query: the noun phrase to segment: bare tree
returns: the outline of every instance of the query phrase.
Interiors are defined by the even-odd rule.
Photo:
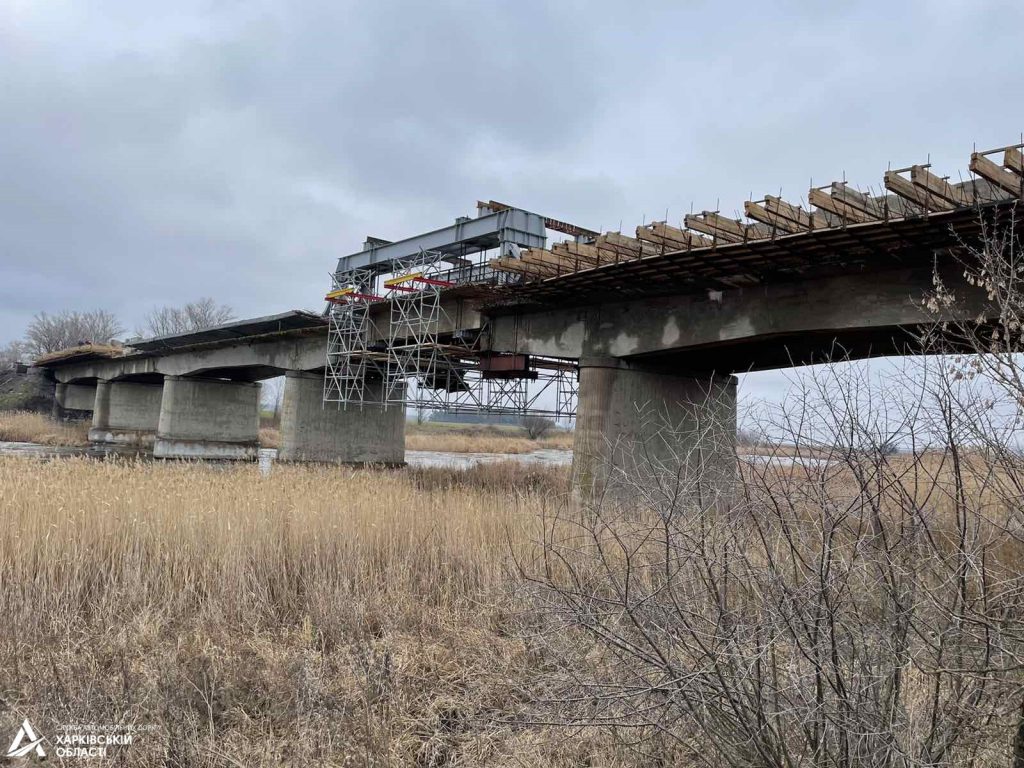
[[[235,318],[234,310],[230,306],[217,304],[215,300],[209,297],[204,297],[180,307],[167,306],[154,310],[147,316],[145,328],[139,331],[140,335],[147,335],[159,336],[199,330],[229,322]]]
[[[965,301],[963,286],[947,285],[937,270],[934,278],[935,292],[924,301],[924,308],[942,321],[935,323],[923,340],[926,349],[932,352],[950,355],[950,364],[963,377],[988,379],[1004,394],[1024,409],[1024,369],[1020,356],[1024,351],[1024,244],[1017,233],[1021,223],[1021,210],[1016,202],[1009,210],[978,214],[980,235],[972,240],[961,240],[953,252],[959,262],[967,286],[984,295],[986,304],[980,311]]]
[[[262,408],[270,410],[272,418],[272,422],[275,426],[280,424],[281,412],[285,383],[285,377],[276,377],[263,382],[261,392],[261,402]]]
[[[124,332],[124,328],[112,313],[101,309],[87,312],[67,311],[52,315],[42,311],[34,317],[27,330],[25,344],[29,353],[36,356],[86,343],[107,343]]]
[[[15,363],[21,362],[29,356],[28,350],[25,343],[18,341],[12,341],[0,348],[0,367]]]
[[[537,440],[541,439],[550,433],[555,427],[555,423],[552,419],[541,416],[532,415],[523,417],[520,422],[521,426],[531,440]]]

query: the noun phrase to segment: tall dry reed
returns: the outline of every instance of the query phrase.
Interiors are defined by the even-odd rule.
[[[57,422],[42,414],[26,411],[0,411],[0,442],[30,442],[39,444],[61,446],[75,446],[87,444],[90,424],[85,421]]]
[[[510,552],[529,543],[532,521],[565,490],[565,472],[529,470],[532,478],[518,483],[515,468],[488,467],[444,481],[438,473],[277,466],[267,479],[252,466],[229,467],[125,461],[59,460],[46,463],[0,458],[0,501],[6,532],[0,543],[0,608],[6,620],[0,634],[0,683],[5,704],[0,731],[30,716],[44,732],[64,722],[128,722],[156,729],[121,754],[127,765],[569,765],[596,755],[601,747],[540,728],[509,725],[520,704],[538,695],[531,670],[542,661],[514,630],[516,618],[506,593]]]

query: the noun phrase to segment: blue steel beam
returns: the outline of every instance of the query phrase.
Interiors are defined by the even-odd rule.
[[[456,264],[464,256],[500,247],[502,256],[507,255],[513,244],[521,248],[544,248],[546,241],[544,217],[519,209],[510,208],[471,218],[460,218],[451,226],[395,242],[371,241],[369,247],[357,253],[339,258],[337,269],[338,274],[358,269],[371,269],[379,274],[384,274],[392,270],[400,261],[427,251],[449,256]]]

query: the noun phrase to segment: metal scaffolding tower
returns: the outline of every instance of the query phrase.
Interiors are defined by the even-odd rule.
[[[441,305],[441,291],[455,284],[441,278],[442,266],[441,255],[433,252],[423,252],[396,265],[394,275],[384,282],[390,307],[390,320],[387,344],[388,356],[388,384],[386,388],[388,401],[408,403],[410,392],[431,392],[447,389],[452,383],[452,344],[441,345],[440,333],[443,329],[450,333],[454,330],[454,324]]]
[[[480,349],[487,328],[464,328],[460,311],[453,314],[446,310],[445,291],[490,280],[503,282],[508,276],[488,269],[486,259],[487,250],[496,249],[502,254],[516,253],[518,248],[543,246],[545,218],[497,204],[483,204],[479,218],[458,220],[453,227],[395,243],[370,238],[362,252],[340,259],[328,300],[329,325],[323,401],[343,408],[400,407],[458,413],[532,414],[569,418],[575,415],[578,371],[576,361],[541,358],[519,354],[499,354]],[[485,257],[478,265],[466,257],[475,253]]]
[[[377,335],[370,313],[370,305],[381,299],[373,293],[376,276],[369,269],[357,269],[346,273],[338,273],[333,276],[334,287],[326,297],[330,304],[328,316],[328,343],[324,387],[324,402],[339,403],[343,407],[360,407],[375,400],[367,383],[370,378],[384,379],[386,375],[378,357],[370,348],[371,339]]]

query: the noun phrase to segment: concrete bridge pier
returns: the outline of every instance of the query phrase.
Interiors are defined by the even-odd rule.
[[[158,427],[164,385],[157,383],[97,380],[92,425],[89,431],[89,442],[101,445],[125,445],[148,446],[153,444]]]
[[[575,489],[584,501],[603,498],[663,504],[676,492],[697,504],[708,504],[731,493],[735,483],[736,377],[710,374],[688,374],[664,368],[648,367],[612,357],[580,360],[580,387],[574,446],[573,479]]]
[[[167,376],[164,381],[156,438],[154,444],[154,456],[162,458],[180,458],[246,460],[255,458],[258,447],[260,384],[178,376]]]
[[[324,375],[289,370],[286,375],[282,406],[280,460],[354,464],[403,465],[405,457],[405,414],[403,405],[393,404],[386,409],[371,404],[341,408],[335,403],[323,403]],[[370,399],[379,398],[381,382],[369,385],[378,389],[367,394]]]
[[[97,385],[91,382],[87,383],[65,383],[59,382],[55,384],[53,417],[57,419],[69,418],[78,419],[88,418],[93,410],[95,402]]]

